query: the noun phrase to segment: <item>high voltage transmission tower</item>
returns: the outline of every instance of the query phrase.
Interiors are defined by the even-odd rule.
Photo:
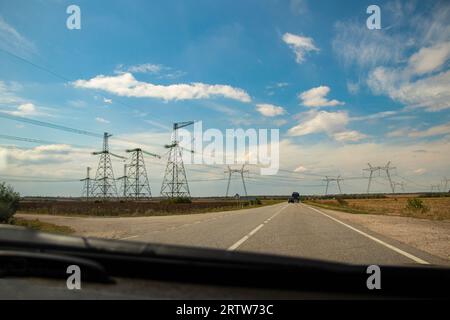
[[[403,182],[393,182],[394,190],[394,194],[398,185],[398,188],[399,186],[404,193],[405,191],[405,183]]]
[[[82,195],[88,201],[91,195],[91,182],[90,173],[91,167],[87,167],[87,169],[86,178],[79,180],[84,182],[83,186]]]
[[[435,192],[436,189],[436,192],[440,192],[441,186],[438,184],[434,185],[431,185],[431,192]]]
[[[393,194],[395,192],[395,188],[393,182],[391,178],[390,171],[391,170],[395,169],[395,167],[390,167],[390,161],[384,166],[377,166],[375,167],[368,163],[369,168],[363,169],[363,171],[369,171],[370,173],[368,182],[367,193],[370,193],[370,188],[373,176],[373,173],[378,172],[379,176],[381,175],[381,171],[385,172],[389,182]]]
[[[182,148],[179,144],[178,137],[178,129],[194,124],[194,121],[188,121],[186,122],[174,123],[173,126],[172,140],[170,145],[164,146],[169,149],[169,154],[166,168],[160,192],[162,196],[169,197],[169,198],[190,197],[190,193],[187,179],[182,157]]]
[[[103,138],[103,147],[102,151],[91,153],[94,155],[99,155],[100,157],[95,179],[92,190],[93,197],[105,199],[116,197],[118,196],[116,184],[115,182],[112,164],[110,155],[124,160],[127,158],[111,153],[109,150],[108,140],[112,135],[105,132]]]
[[[446,177],[444,177],[443,181],[442,179],[443,184],[444,192],[448,192],[449,191],[448,187],[449,185],[450,179]]]
[[[229,189],[230,185],[231,177],[233,173],[237,173],[240,174],[244,190],[245,195],[246,197],[248,196],[246,186],[244,177],[244,173],[248,173],[250,171],[248,170],[244,170],[245,165],[244,163],[240,169],[231,169],[230,166],[226,166],[229,168],[223,173],[228,173],[228,180],[226,192],[226,197],[228,197]]]
[[[123,198],[126,198],[126,194],[128,182],[127,169],[128,165],[126,164],[124,164],[124,167],[123,176],[122,176],[116,179],[119,181],[122,181],[121,192]]]
[[[161,157],[158,155],[145,151],[139,148],[125,150],[128,153],[132,153],[131,159],[131,163],[127,167],[127,174],[125,174],[127,183],[124,192],[124,197],[130,197],[135,199],[146,198],[151,198],[151,191],[145,165],[143,153],[160,159]]]
[[[340,183],[340,182],[344,179],[339,176],[335,178],[327,176],[326,177],[323,181],[326,181],[326,188],[325,195],[328,195],[328,190],[330,182],[336,182],[339,190],[339,193],[342,194]]]

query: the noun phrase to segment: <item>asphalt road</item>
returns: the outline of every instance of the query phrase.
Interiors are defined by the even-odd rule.
[[[322,210],[302,204],[281,204],[243,210],[201,214],[155,217],[91,218],[69,217],[50,217],[49,220],[40,216],[41,220],[72,226],[83,235],[123,239],[124,240],[206,247],[276,254],[360,264],[447,264],[449,262],[394,240],[375,233],[357,225],[351,225]]]

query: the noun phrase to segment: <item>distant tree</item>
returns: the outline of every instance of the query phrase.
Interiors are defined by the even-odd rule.
[[[4,183],[0,183],[0,223],[6,223],[10,222],[18,207],[20,195],[16,192],[14,190],[11,186],[7,185],[3,182]]]

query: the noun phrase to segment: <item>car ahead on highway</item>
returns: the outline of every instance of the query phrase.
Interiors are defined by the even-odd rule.
[[[386,298],[449,298],[450,268],[433,266],[403,266],[381,265],[382,275],[382,293],[367,288],[367,265],[347,264],[284,256],[181,246],[49,234],[32,230],[0,224],[0,299],[200,299],[280,299],[379,298],[381,294]],[[79,269],[81,290],[65,290],[72,284],[68,277],[75,272],[74,265]]]
[[[297,192],[293,192],[291,196],[291,197],[288,198],[288,203],[299,203],[300,201],[300,194]]]

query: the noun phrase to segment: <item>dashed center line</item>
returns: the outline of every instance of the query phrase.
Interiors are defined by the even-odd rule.
[[[227,249],[228,251],[232,251],[236,249],[240,246],[252,236],[257,232],[266,224],[272,219],[275,217],[289,205],[286,205],[279,210],[276,213],[266,220],[261,224],[255,228],[242,238]]]

